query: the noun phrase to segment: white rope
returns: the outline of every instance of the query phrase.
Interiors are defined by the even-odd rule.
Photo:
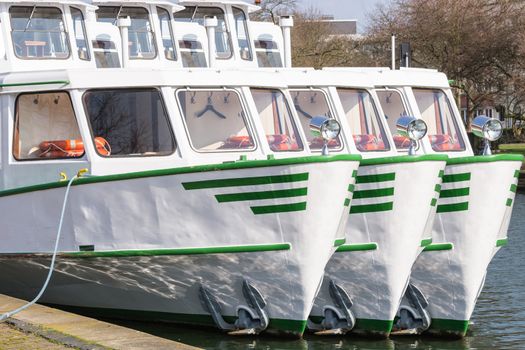
[[[26,309],[36,303],[41,297],[44,293],[51,279],[53,272],[59,244],[66,207],[69,195],[70,188],[72,184],[79,176],[79,173],[70,179],[67,185],[65,193],[59,224],[56,238],[54,250],[48,274],[45,282],[37,296],[30,302],[12,311],[0,315],[0,322],[4,321],[16,314]]]

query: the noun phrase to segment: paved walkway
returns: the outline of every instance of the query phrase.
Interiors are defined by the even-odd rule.
[[[0,350],[37,349],[49,350],[72,348],[85,350],[122,349],[138,350],[147,349],[161,349],[194,350],[198,348],[158,337],[138,331],[119,326],[40,305],[34,305],[11,318],[4,324],[0,323]],[[23,305],[25,301],[5,296],[0,294],[0,313],[13,310]]]

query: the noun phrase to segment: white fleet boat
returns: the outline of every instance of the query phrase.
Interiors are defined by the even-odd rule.
[[[0,75],[1,127],[0,206],[5,224],[0,255],[0,292],[31,299],[39,290],[46,275],[63,202],[68,201],[53,279],[40,301],[110,315],[203,325],[216,325],[225,330],[241,334],[263,332],[301,336],[326,265],[348,219],[346,202],[361,156],[345,154],[312,156],[305,136],[292,113],[275,114],[274,126],[283,129],[270,135],[259,116],[250,89],[256,81],[260,100],[270,101],[270,108],[286,108],[286,96],[278,93],[283,87],[267,73],[228,72],[215,69],[117,68],[96,69],[97,64],[118,63],[133,65],[130,53],[111,46],[119,31],[106,37],[93,22],[81,20],[94,14],[85,12],[94,8],[77,3],[42,4],[19,1],[2,3],[4,61],[9,68]],[[277,160],[274,152],[287,143],[294,153]],[[68,16],[74,5],[83,15],[75,22]],[[330,127],[322,120],[320,133],[329,141]],[[132,35],[134,45],[155,35]],[[86,172],[90,175],[69,182],[64,179]],[[43,66],[42,71],[31,70],[35,63]],[[71,183],[70,197],[62,197]],[[97,45],[89,46],[95,32]]]
[[[488,266],[493,257],[507,242],[507,231],[512,211],[519,173],[523,158],[519,155],[504,154],[475,156],[445,75],[434,70],[422,69],[404,69],[393,71],[389,69],[370,69],[376,80],[376,90],[386,115],[390,117],[402,114],[410,114],[424,120],[429,127],[430,148],[424,149],[427,154],[445,154],[449,155],[437,204],[437,216],[432,230],[433,244],[426,247],[414,265],[411,278],[410,289],[404,299],[398,315],[396,329],[410,332],[459,337],[464,336],[468,329],[469,321],[483,286]],[[501,133],[501,124],[485,117],[479,117],[473,121],[473,131],[479,136],[489,139],[498,138]]]

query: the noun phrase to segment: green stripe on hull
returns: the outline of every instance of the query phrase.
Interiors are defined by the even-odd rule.
[[[437,202],[437,199],[435,198],[434,197],[431,201],[431,206],[434,206],[432,207],[436,206]]]
[[[463,188],[451,189],[441,190],[439,199],[440,198],[451,198],[456,197],[465,196],[469,195],[470,190],[467,186],[467,188]]]
[[[336,239],[334,242],[334,247],[338,247],[344,244],[345,244],[346,240],[346,238],[341,238],[343,239]]]
[[[244,186],[263,185],[304,181],[308,180],[309,174],[307,173],[300,173],[296,174],[284,175],[267,176],[223,179],[188,182],[182,183],[185,190],[190,190],[217,188],[231,187]]]
[[[517,185],[513,184],[511,184],[510,191],[514,193],[518,192],[517,191]]]
[[[520,170],[515,170],[514,175],[515,178],[519,178],[520,174]]]
[[[459,173],[455,174],[451,174],[445,175],[443,177],[443,183],[450,183],[454,182],[467,181],[471,179],[471,173]]]
[[[436,192],[440,193],[441,189],[441,185],[440,184],[436,184],[435,186],[435,190],[434,188],[435,192]]]
[[[216,327],[211,316],[204,314],[193,314],[173,313],[154,311],[131,310],[121,309],[99,308],[68,306],[53,304],[47,304],[47,305],[64,310],[91,316],[118,319],[154,322],[163,322],[199,326]],[[270,318],[269,325],[265,332],[284,335],[290,335],[296,337],[301,336],[306,328],[307,320],[294,320]],[[235,316],[223,316],[227,322],[234,322],[236,318]]]
[[[500,247],[504,246],[508,244],[508,239],[506,238],[502,239],[498,239],[496,243],[496,247]]]
[[[469,321],[467,320],[459,320],[441,319],[437,319],[433,318],[429,329],[425,333],[429,334],[442,336],[449,337],[460,338],[465,336],[468,329]]]
[[[436,244],[432,244],[425,246],[426,247],[422,250],[425,252],[432,251],[441,251],[452,250],[453,248],[453,244],[451,243],[434,243]]]
[[[358,244],[360,243],[352,244],[347,244],[341,245],[337,248],[336,252],[340,252],[359,251],[366,251],[377,250],[378,246],[377,243],[372,242],[374,243],[364,243]]]
[[[382,174],[365,175],[357,176],[356,179],[356,183],[358,184],[369,183],[382,182],[395,180],[395,173],[386,173]]]
[[[133,257],[156,256],[183,255],[221,254],[242,253],[273,251],[290,250],[292,245],[289,243],[280,243],[278,244],[271,244],[249,245],[211,247],[195,248],[162,249],[140,250],[126,250],[104,251],[92,251],[70,252],[61,253],[60,257],[86,258],[105,257]],[[1,254],[0,256],[5,255],[11,255],[9,254]],[[21,254],[12,254],[16,256]]]
[[[301,188],[269,191],[252,192],[236,193],[228,194],[224,194],[214,195],[219,203],[240,201],[255,200],[273,199],[282,198],[289,198],[294,197],[303,196],[307,195],[307,190],[306,186]]]
[[[506,201],[506,206],[509,207],[512,205],[513,200],[510,198],[509,197]]]
[[[389,211],[393,209],[393,202],[388,202],[384,203],[375,204],[359,205],[352,205],[350,209],[350,214],[370,213],[374,212],[378,212]]]
[[[344,200],[344,206],[347,207],[349,206],[351,201],[349,200],[351,199],[347,198]]]
[[[306,210],[307,202],[298,202],[300,203],[283,204],[277,205],[255,206],[250,207],[252,212],[256,215],[279,213],[291,212],[302,211]]]
[[[459,203],[449,204],[438,205],[437,208],[437,213],[442,213],[453,212],[464,211],[468,210],[468,202],[463,202]]]
[[[362,335],[379,337],[383,338],[388,336],[392,329],[394,321],[392,320],[362,319],[358,318],[354,327],[349,334],[358,334]],[[320,324],[323,320],[323,316],[310,316],[309,319],[315,323]]]
[[[353,195],[353,199],[374,198],[388,196],[394,195],[394,189],[395,188],[391,187],[389,188],[373,189],[367,190],[363,190],[355,191]]]
[[[420,245],[420,247],[425,247],[431,244],[432,244],[433,239],[432,238],[429,238],[421,240]]]

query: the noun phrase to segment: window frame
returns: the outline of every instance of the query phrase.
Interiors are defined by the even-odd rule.
[[[433,152],[440,153],[438,154],[452,152],[456,153],[465,152],[469,150],[467,142],[470,142],[468,138],[464,134],[457,121],[456,114],[455,114],[448,96],[444,89],[438,88],[412,87],[411,91],[415,99],[417,108],[419,113],[420,119],[424,120],[417,100],[415,91],[420,90],[434,92],[438,91],[444,95],[447,105],[447,106],[452,118],[452,122],[457,133],[461,138],[463,145],[462,149],[454,150],[445,150],[441,151],[434,148],[433,144],[430,140],[430,136],[427,131],[425,137],[428,141]]]
[[[147,7],[142,6],[126,5],[127,6],[121,5],[122,9],[141,9],[145,10],[148,16],[148,20],[150,25],[152,29],[151,31],[147,31],[146,33],[151,33],[152,37],[151,37],[154,50],[154,54],[152,57],[144,58],[145,57],[140,58],[135,56],[131,56],[128,49],[128,60],[136,60],[140,61],[144,60],[148,61],[157,59],[159,53],[159,49],[157,43],[157,39],[156,34],[154,28],[154,22],[152,16],[152,14]],[[109,5],[105,5],[99,6],[99,9],[104,8],[118,8],[121,6]],[[96,22],[99,22],[97,12],[95,11]],[[130,30],[131,26],[128,29],[128,35],[131,31]]]
[[[255,152],[259,147],[257,137],[257,132],[253,132],[256,130],[252,125],[251,120],[248,116],[249,111],[241,93],[236,88],[226,87],[222,88],[218,87],[209,88],[205,87],[194,87],[190,88],[174,88],[174,94],[180,116],[182,120],[189,145],[192,150],[198,153],[205,154],[209,154],[226,152],[231,153],[238,153]],[[194,91],[203,91],[210,92],[217,91],[221,92],[228,91],[235,93],[238,97],[243,113],[243,118],[247,130],[253,142],[253,148],[237,149],[225,149],[209,150],[209,151],[197,149],[193,144],[190,132],[186,120],[186,116],[182,108],[178,94],[181,91],[189,92]]]
[[[139,158],[162,157],[168,157],[177,152],[178,147],[178,143],[174,133],[173,127],[171,124],[170,116],[164,100],[164,97],[160,88],[156,87],[134,87],[132,88],[104,88],[86,89],[81,92],[82,98],[82,103],[88,126],[90,139],[95,150],[95,154],[100,157],[108,159],[121,158]],[[102,155],[98,152],[92,127],[89,113],[86,102],[86,95],[88,92],[99,91],[117,91],[155,91],[159,93],[162,108],[165,113],[166,120],[173,144],[173,149],[170,153],[164,154],[153,154],[121,155]]]
[[[333,119],[341,124],[339,119],[337,117],[333,103],[329,97],[329,94],[325,92],[322,88],[316,87],[289,87],[288,89],[293,101],[294,98],[292,94],[293,92],[302,91],[312,91],[321,92],[324,96],[328,109],[331,115],[329,119]],[[342,127],[338,136],[340,144],[339,148],[329,148],[329,152],[342,152],[345,148],[345,142],[344,131]],[[310,130],[303,130],[306,138],[306,143],[311,153],[312,152],[322,152],[322,148],[316,149],[311,149],[307,134]],[[298,111],[296,109],[294,103],[294,111],[297,117],[301,118]],[[300,124],[302,128],[302,125],[299,119]]]
[[[73,101],[71,97],[70,91],[66,90],[47,90],[43,91],[22,92],[17,95],[14,102],[14,116],[12,133],[11,142],[11,154],[14,160],[18,162],[23,162],[30,161],[28,162],[41,161],[66,160],[76,160],[85,158],[87,153],[84,146],[84,152],[80,156],[68,157],[40,158],[29,158],[21,159],[15,156],[14,152],[15,138],[15,132],[17,128],[18,122],[18,102],[20,97],[24,95],[46,94],[61,93],[65,93],[67,96],[71,105],[73,112],[73,116],[75,120],[82,142],[85,144],[82,134],[83,134],[81,129]]]
[[[254,56],[252,50],[252,42],[251,42],[247,19],[247,16],[244,10],[239,7],[235,6],[232,6],[232,15],[235,23],[237,22],[236,17],[235,11],[239,11],[244,17],[243,25],[246,36],[247,47],[248,47],[249,58],[243,58],[241,54],[242,49],[241,48],[239,44],[240,40],[239,33],[236,25],[236,36],[239,56],[242,60],[251,62],[252,60],[253,62]]]
[[[68,54],[67,57],[60,58],[56,57],[41,57],[43,58],[36,57],[32,58],[28,57],[19,56],[16,51],[13,38],[13,34],[15,31],[12,26],[11,17],[11,8],[16,7],[31,7],[22,3],[18,4],[13,4],[9,6],[8,11],[9,18],[10,40],[13,52],[16,58],[30,61],[35,60],[67,60],[71,58],[72,52],[68,28],[66,21],[64,17],[64,13],[60,7],[52,6],[34,6],[38,8],[51,9],[58,9],[62,16],[62,22],[64,26],[64,32],[58,32],[64,34],[64,35],[68,50]]]
[[[272,150],[271,151],[275,153],[292,152],[304,152],[306,148],[307,140],[303,140],[301,136],[297,122],[298,122],[294,116],[293,112],[291,109],[287,96],[283,90],[279,88],[251,86],[249,87],[250,93],[255,105],[257,105],[253,96],[252,91],[255,90],[264,90],[269,92],[276,91],[280,92],[282,94],[284,103],[288,112],[289,117],[292,124],[294,134],[295,134],[299,141],[298,144],[302,148],[295,150],[288,150],[278,151]],[[263,126],[262,128],[264,132],[266,138],[266,131]],[[259,113],[257,110],[259,121],[261,118]],[[269,148],[271,148],[267,140],[266,141]]]
[[[85,18],[84,14],[81,9],[78,8],[74,6],[69,6],[70,16],[71,14],[71,19],[73,27],[73,34],[75,34],[74,21],[72,10],[76,10],[77,11],[81,14],[82,18],[82,31],[84,39],[86,43],[86,46],[87,58],[81,58],[77,51],[78,60],[79,59],[85,61],[91,61],[91,48],[90,41],[88,37],[88,35],[85,24]],[[77,49],[78,51],[78,46],[76,44]],[[75,39],[76,41],[76,37],[75,35]]]
[[[166,60],[175,62],[178,61],[177,44],[176,38],[174,34],[172,23],[172,18],[173,14],[169,11],[159,6],[156,6],[156,11],[160,32],[160,40],[162,43],[163,49],[165,49],[162,36],[162,22],[160,18],[161,15],[160,15],[159,11],[164,12],[168,15],[168,28],[170,35],[174,55],[173,59],[168,58],[166,57],[166,53],[164,53],[164,57]]]
[[[374,90],[377,96],[379,92],[392,92],[396,93],[400,96],[400,100],[408,116],[413,116],[414,113],[412,113],[410,104],[409,104],[405,95],[401,90],[397,88],[385,87],[375,88]],[[399,148],[395,145],[394,134],[392,130],[389,130],[392,137],[393,144],[391,149],[402,152],[407,151],[410,147],[403,148]],[[421,144],[419,141],[416,150],[418,150],[421,148]],[[387,129],[390,129],[388,125],[388,121],[385,120]],[[384,112],[383,108],[380,101],[378,101],[379,105],[380,105],[383,112]],[[397,120],[396,123],[397,125]]]

